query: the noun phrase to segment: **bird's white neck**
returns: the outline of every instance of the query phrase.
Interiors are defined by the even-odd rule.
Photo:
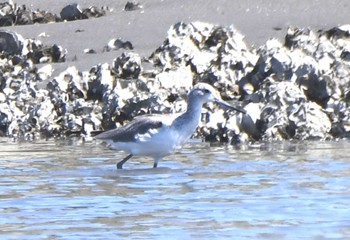
[[[178,132],[181,136],[180,137],[180,142],[182,143],[191,137],[198,125],[201,117],[202,103],[199,102],[195,99],[189,99],[187,108],[186,112],[185,112],[175,119],[173,123],[173,129]]]

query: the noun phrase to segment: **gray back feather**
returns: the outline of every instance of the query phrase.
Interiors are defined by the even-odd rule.
[[[144,134],[150,130],[151,129],[158,129],[162,127],[163,125],[161,118],[157,117],[146,116],[142,116],[134,119],[134,120],[119,128],[107,131],[100,134],[95,137],[96,139],[103,140],[111,140],[115,142],[134,142],[135,140],[135,136],[138,134]]]

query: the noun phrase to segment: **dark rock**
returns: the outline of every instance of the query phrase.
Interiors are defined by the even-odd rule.
[[[4,53],[12,55],[16,54],[20,54],[22,50],[23,46],[23,42],[24,40],[21,36],[16,33],[6,30],[1,30],[0,33],[0,51]]]
[[[141,4],[137,2],[130,2],[128,1],[125,6],[124,9],[126,11],[132,11],[136,10],[141,9],[143,8]]]
[[[71,21],[77,20],[81,19],[86,18],[79,6],[79,5],[75,3],[66,6],[61,10],[60,15],[60,16],[62,20]]]

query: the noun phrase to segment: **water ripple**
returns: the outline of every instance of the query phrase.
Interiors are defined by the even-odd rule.
[[[61,142],[49,142],[17,144],[3,142],[0,151],[0,238],[5,239],[20,239],[47,238],[51,239],[126,238],[155,239],[216,239],[249,238],[260,239],[283,238],[287,239],[302,238],[350,238],[350,184],[350,144],[346,141],[334,143],[291,143],[265,144],[235,148],[224,146],[204,147],[199,144],[191,145],[160,162],[160,168],[152,170],[152,159],[136,158],[124,165],[127,169],[120,171],[115,171],[115,162],[124,156],[123,153],[111,151],[93,143],[79,144],[65,144]]]

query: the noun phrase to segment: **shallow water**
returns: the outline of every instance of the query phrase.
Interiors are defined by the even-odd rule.
[[[93,142],[84,144],[72,141],[60,142],[12,143],[3,138],[0,148],[0,239],[9,239],[192,239],[289,239],[302,238],[311,239],[350,238],[350,145],[349,141],[315,143],[317,142],[260,144],[238,148],[230,146],[213,146],[203,143],[192,143],[159,163],[160,168],[152,169],[153,159],[133,158],[124,165],[125,169],[116,171],[115,166],[116,159],[124,158],[125,154],[113,151]]]

